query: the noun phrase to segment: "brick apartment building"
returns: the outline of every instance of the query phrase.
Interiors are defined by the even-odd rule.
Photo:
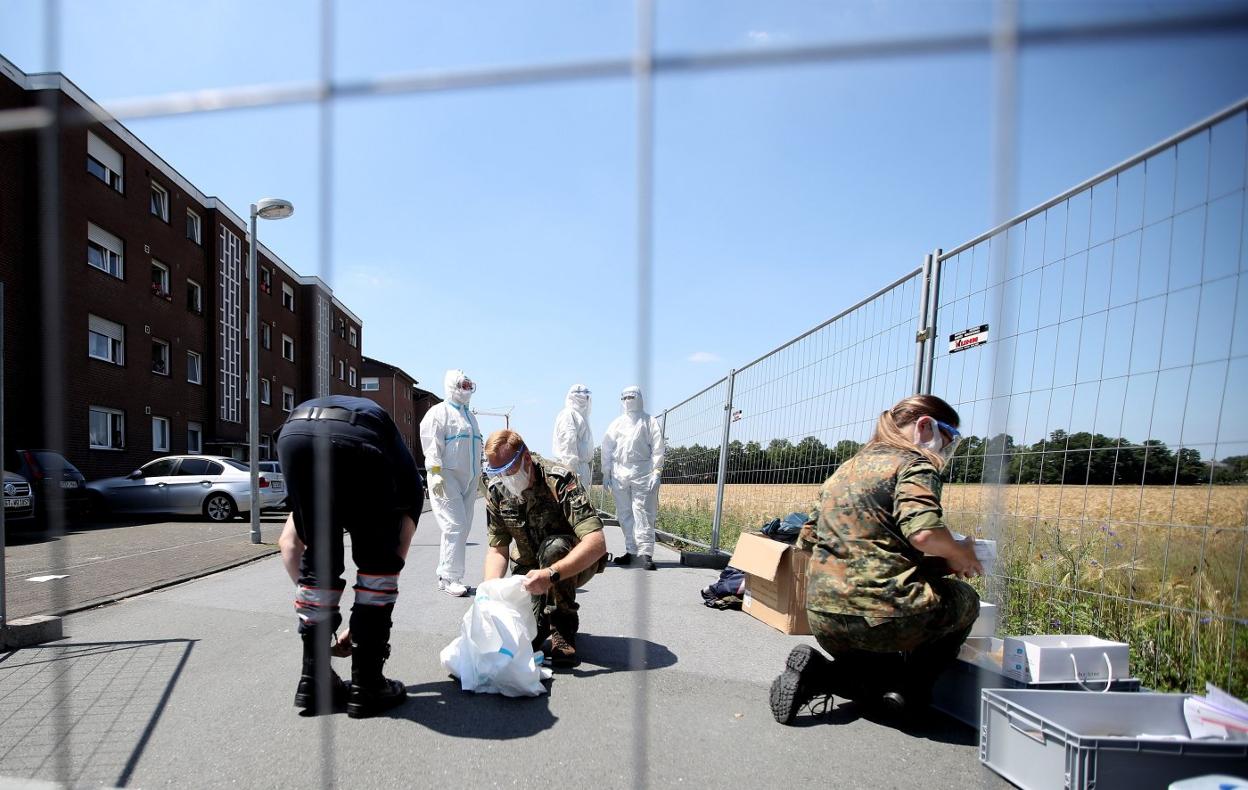
[[[8,448],[48,447],[44,421],[60,417],[65,442],[58,449],[90,479],[127,472],[162,454],[200,452],[246,458],[248,437],[247,383],[248,347],[247,221],[217,199],[204,194],[61,74],[26,74],[0,57],[0,110],[55,106],[60,118],[54,174],[41,173],[41,131],[0,133],[0,279],[4,284],[5,443]],[[296,403],[323,394],[358,394],[362,368],[362,323],[317,277],[301,276],[262,244],[259,248],[260,390],[260,456],[272,457],[272,434]],[[41,276],[41,201],[55,200],[59,268],[52,278]],[[61,351],[46,362],[60,366],[61,396],[43,391],[43,337],[59,329]],[[44,284],[60,279],[53,300],[60,310],[42,310]]]
[[[396,366],[365,356],[363,360],[361,384],[361,394],[375,401],[391,414],[416,460],[418,467],[424,469],[424,458],[419,436],[419,423],[429,409],[443,399],[417,386],[418,382],[404,371]]]

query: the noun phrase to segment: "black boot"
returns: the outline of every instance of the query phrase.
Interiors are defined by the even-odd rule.
[[[401,704],[406,700],[406,688],[400,681],[385,678],[381,671],[390,651],[388,644],[363,645],[353,641],[352,666],[352,680],[347,705],[347,716],[354,718],[370,717]]]
[[[630,553],[625,553],[615,557],[612,562],[617,566],[627,566],[631,564],[634,556]]]
[[[769,701],[773,716],[777,722],[786,725],[792,722],[800,708],[815,699],[832,695],[835,682],[833,664],[817,648],[805,644],[794,647],[787,658],[785,671],[774,680],[770,690]]]
[[[651,555],[646,555],[642,554],[639,558],[644,569],[650,571],[656,570],[656,566]]]
[[[312,631],[302,634],[303,648],[302,670],[294,701],[294,705],[310,713],[325,712],[341,708],[347,699],[348,685],[329,667],[330,659],[330,645],[328,639],[327,629],[319,628]],[[325,666],[328,671],[328,688],[330,692],[329,705],[318,705],[320,698],[317,692],[317,666]]]

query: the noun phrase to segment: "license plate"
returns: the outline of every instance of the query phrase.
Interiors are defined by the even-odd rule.
[[[20,498],[4,498],[4,506],[6,509],[13,508],[22,508],[31,506],[31,499],[28,497],[24,497]]]
[[[62,481],[60,484],[61,488],[66,489],[74,489],[78,488],[78,482],[73,480],[68,481]]]
[[[271,483],[271,488],[276,491],[279,491],[283,490],[283,483],[281,482],[275,481]]]

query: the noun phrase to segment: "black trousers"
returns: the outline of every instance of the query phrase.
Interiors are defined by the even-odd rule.
[[[350,623],[353,641],[364,646],[388,642],[393,606],[398,594],[397,577],[405,563],[398,552],[403,510],[398,495],[398,475],[407,473],[399,459],[390,458],[379,448],[388,446],[368,427],[335,420],[300,420],[288,422],[276,442],[296,530],[306,549],[302,559],[296,605],[300,618],[299,630],[302,634],[327,625],[335,630],[342,621],[337,602],[344,588],[344,532],[351,535],[352,557],[359,571]]]

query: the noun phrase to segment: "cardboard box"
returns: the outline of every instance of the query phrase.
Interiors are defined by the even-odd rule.
[[[757,533],[744,533],[740,537],[729,565],[746,572],[746,580],[742,609],[755,618],[787,634],[811,634],[805,607],[807,575],[810,552],[797,550],[794,546],[776,541]]]
[[[1103,682],[1130,677],[1129,668],[1129,652],[1127,644],[1110,641],[1087,635],[1032,635],[1005,638],[1002,671],[1006,676],[1025,682]]]

